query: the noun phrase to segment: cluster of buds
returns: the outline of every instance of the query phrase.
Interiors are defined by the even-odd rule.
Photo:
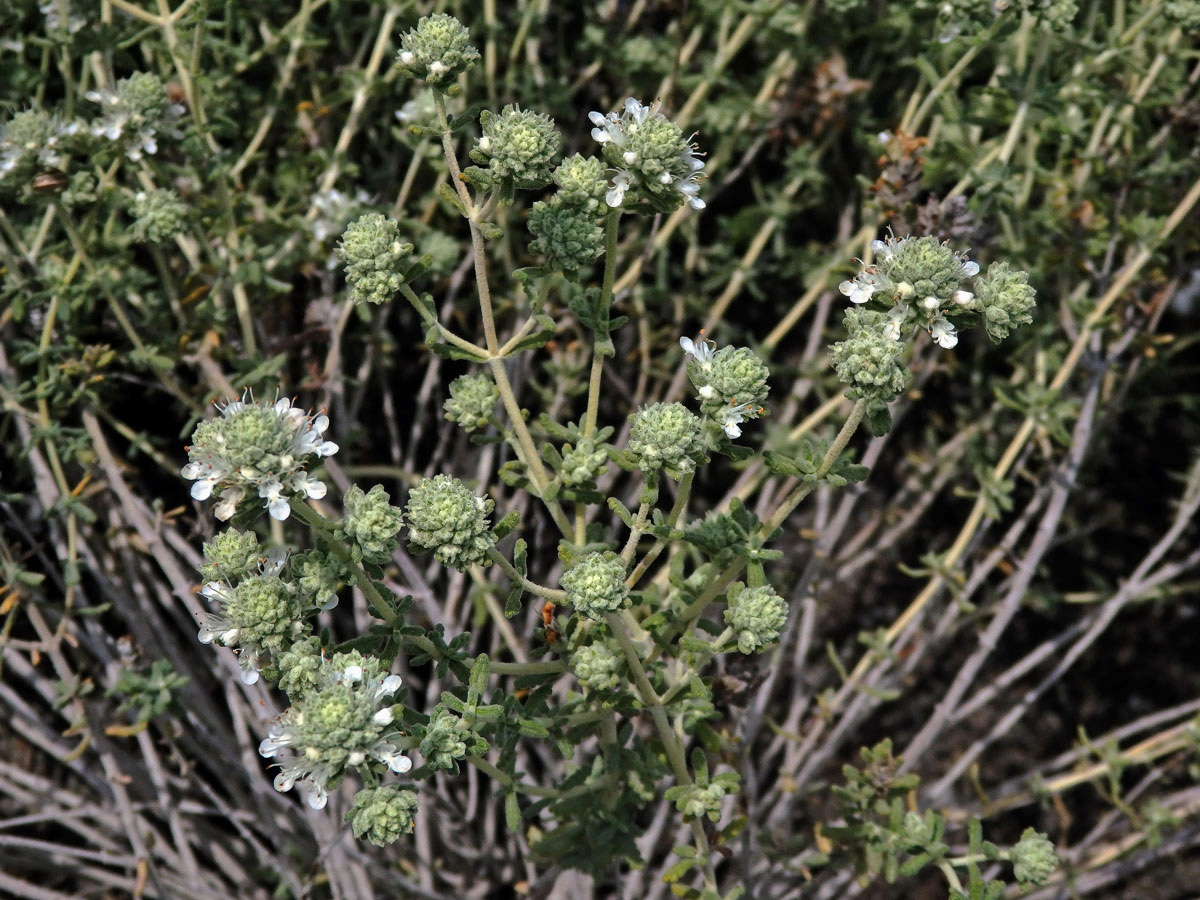
[[[398,64],[412,75],[436,86],[453,84],[457,77],[471,68],[481,56],[471,43],[469,31],[452,15],[436,13],[421,18],[414,29],[401,36],[401,47],[397,58]]]
[[[762,416],[765,411],[761,405],[769,393],[769,368],[751,348],[727,346],[717,349],[713,342],[702,337],[694,341],[687,337],[681,337],[679,342],[688,357],[686,364],[689,377],[700,398],[702,411],[719,424],[726,435],[733,440],[741,436],[741,422]]]
[[[458,479],[444,474],[424,479],[412,488],[405,511],[410,541],[419,547],[433,551],[435,559],[441,564],[465,572],[471,565],[484,562],[496,539],[489,527],[488,516],[495,505],[490,498],[476,496]]]
[[[738,582],[728,591],[728,607],[725,613],[725,622],[734,631],[740,652],[747,654],[759,652],[778,640],[787,619],[787,604],[771,586],[747,587]]]
[[[619,556],[610,552],[593,552],[579,560],[565,572],[561,580],[562,587],[566,594],[566,600],[582,615],[591,619],[602,619],[606,613],[618,610],[628,602],[629,590],[626,584],[626,568]]]
[[[184,112],[182,105],[171,102],[166,87],[158,77],[151,73],[136,73],[128,78],[118,81],[114,89],[90,90],[83,96],[100,107],[101,113],[90,127],[91,134],[117,144],[131,161],[139,161],[147,154],[152,155],[157,153],[159,132],[165,132],[172,136],[178,136],[174,123]]]

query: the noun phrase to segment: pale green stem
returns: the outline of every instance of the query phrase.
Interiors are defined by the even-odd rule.
[[[524,590],[535,595],[558,603],[564,601],[566,596],[564,591],[551,588],[535,583],[520,574],[509,560],[493,546],[488,552],[489,558],[498,565],[515,584],[519,584]]]
[[[689,472],[684,476],[679,485],[675,502],[667,518],[667,526],[674,528],[686,505],[694,477],[694,472]],[[630,589],[634,588],[666,546],[666,541],[659,539],[650,549],[627,579],[626,584]]]
[[[600,302],[602,309],[611,306],[615,276],[618,223],[622,211],[619,207],[610,211],[605,219],[605,263]],[[599,396],[603,372],[603,354],[599,352],[600,335],[594,341],[589,381],[588,400],[583,431],[583,437],[589,437],[595,432],[598,416]]]

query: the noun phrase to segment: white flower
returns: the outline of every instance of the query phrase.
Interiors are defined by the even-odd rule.
[[[737,404],[736,400],[718,413],[718,422],[727,436],[733,440],[741,436],[740,424],[745,420],[755,418],[763,413],[763,408],[750,403]]]
[[[939,317],[934,319],[930,327],[930,335],[943,349],[950,349],[956,346],[958,341],[956,330],[953,324],[943,317]]]
[[[684,336],[679,339],[679,343],[685,354],[689,354],[702,366],[706,368],[710,366],[716,351],[715,342],[701,337],[694,341],[689,337]],[[699,333],[703,335],[703,330]]]
[[[973,277],[978,274],[980,268],[977,262],[969,260],[964,260],[961,264],[961,269],[963,277],[968,278]]]
[[[611,186],[606,195],[606,204],[611,208],[615,208],[621,206],[623,202],[625,194],[632,184],[633,178],[631,173],[621,169],[613,178]]]
[[[888,313],[888,321],[883,328],[883,335],[892,340],[899,340],[901,336],[901,332],[903,324],[908,314],[908,307],[904,304],[897,304],[890,309]]]
[[[961,306],[967,306],[972,303],[974,296],[973,292],[959,289],[959,290],[955,291],[952,298],[954,303]]]
[[[855,304],[867,303],[878,288],[874,281],[864,278],[865,273],[852,281],[844,281],[839,284],[839,291],[850,299]]]

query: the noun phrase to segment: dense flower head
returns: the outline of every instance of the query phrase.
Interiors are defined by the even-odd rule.
[[[702,170],[705,164],[692,140],[684,136],[680,128],[659,111],[659,105],[646,106],[634,98],[628,98],[621,113],[590,112],[589,119],[593,123],[592,136],[601,144],[604,158],[617,170],[606,196],[608,207],[619,207],[625,204],[626,194],[633,190],[633,199],[646,199],[655,211],[671,211],[686,202],[696,209],[704,209],[705,203],[698,195]]]
[[[1007,263],[997,262],[990,265],[985,275],[980,277],[975,284],[975,295],[971,308],[979,313],[985,328],[991,338],[998,341],[1007,337],[1012,329],[1032,322],[1031,310],[1036,306],[1035,298],[1036,292],[1028,283],[1027,272],[1012,270]]]
[[[663,469],[674,478],[679,478],[695,470],[696,461],[704,456],[704,444],[701,420],[680,403],[657,403],[643,407],[632,414],[628,448],[643,471]]]
[[[206,581],[224,580],[230,581],[252,572],[259,564],[263,551],[255,534],[230,528],[215,535],[212,540],[204,544],[202,550],[205,561],[197,570]]]
[[[629,591],[626,585],[626,567],[620,557],[611,552],[593,552],[581,558],[564,573],[561,580],[561,585],[566,594],[566,602],[575,607],[580,614],[593,619],[602,619],[605,613],[622,608],[628,600]]]
[[[624,663],[619,653],[605,643],[597,642],[572,649],[570,656],[570,665],[576,676],[582,685],[592,691],[612,690],[620,684],[620,674]]]
[[[235,583],[224,581],[213,581],[206,584],[200,592],[210,603],[219,604],[203,617],[198,636],[201,643],[218,643],[237,650],[243,680],[250,685],[258,681],[262,655],[281,653],[310,630],[305,618],[306,611],[295,585],[281,577],[286,561],[286,551],[272,549],[260,565],[258,573],[242,578]]]
[[[585,156],[578,153],[564,159],[552,172],[552,178],[558,189],[557,195],[564,201],[597,214],[601,211],[604,198],[608,188],[604,162],[600,158]]]
[[[23,180],[40,167],[57,167],[62,159],[53,144],[53,124],[49,116],[38,110],[25,110],[15,114],[0,127],[0,182]]]
[[[879,299],[891,304],[886,335],[896,341],[917,327],[925,328],[940,346],[949,350],[957,344],[956,328],[947,317],[961,315],[970,304],[973,294],[962,286],[979,272],[979,265],[930,236],[897,238],[890,236],[885,240],[872,241],[871,246],[877,255],[876,261],[862,270],[852,281],[843,281],[838,288],[855,304],[864,304],[873,299]]]
[[[293,698],[297,698],[318,685],[325,662],[319,637],[311,635],[295,642],[289,647],[274,657],[273,662],[278,672],[278,687]]]
[[[115,89],[100,89],[88,91],[84,98],[100,107],[100,115],[90,126],[91,134],[119,145],[130,160],[139,162],[145,154],[154,155],[157,151],[159,133],[178,136],[173,124],[183,113],[183,107],[170,101],[165,86],[159,77],[153,73],[139,72],[117,82]]]
[[[777,641],[787,620],[787,603],[768,585],[753,587],[743,587],[740,583],[733,585],[728,594],[728,606],[724,616],[726,624],[734,631],[740,652],[747,654],[758,652]]]
[[[345,516],[338,528],[339,537],[343,535],[354,544],[355,555],[370,562],[380,564],[390,558],[397,545],[395,538],[404,524],[402,510],[389,504],[389,496],[381,485],[374,485],[368,493],[355,486],[351,486],[344,497]]]
[[[850,388],[845,395],[852,399],[865,399],[887,403],[906,389],[910,378],[910,371],[903,362],[904,344],[891,338],[886,332],[889,316],[871,309],[846,309],[844,321],[848,334],[848,338],[831,346],[831,358],[838,378]]]
[[[730,785],[724,781],[714,781],[706,785],[695,784],[678,786],[673,793],[673,799],[677,809],[686,820],[698,819],[704,816],[715,822],[719,820],[723,798],[731,792]]]
[[[273,519],[286,520],[290,513],[288,495],[319,499],[327,493],[325,485],[307,474],[304,468],[312,457],[322,458],[337,453],[338,445],[322,437],[329,424],[325,414],[314,415],[292,405],[289,399],[281,398],[271,403],[258,403],[248,390],[242,398],[217,406],[222,415],[198,423],[188,448],[189,462],[181,471],[182,476],[193,481],[191,497],[203,501],[216,493],[221,499],[213,510],[218,519],[227,520],[233,515],[239,502],[251,491],[261,498]]]
[[[1010,858],[1013,864],[1014,876],[1021,885],[1042,885],[1048,882],[1050,877],[1057,867],[1058,862],[1054,846],[1045,834],[1037,832],[1032,828],[1027,828],[1022,834],[1020,840],[1010,851]]]
[[[357,302],[367,301],[377,304],[388,302],[406,281],[408,267],[407,263],[413,251],[413,244],[399,240],[399,223],[378,213],[368,213],[358,218],[347,227],[336,250],[337,255],[345,264],[346,278],[350,285],[353,299]]]
[[[538,201],[533,204],[528,219],[528,227],[534,238],[530,245],[531,252],[544,256],[548,267],[572,275],[595,260],[605,251],[604,232],[597,222],[596,215],[588,206],[565,201],[560,192],[547,201]]]
[[[400,752],[395,742],[399,737],[390,700],[401,686],[400,675],[386,675],[379,660],[354,653],[337,655],[324,662],[318,683],[276,719],[258,750],[263,757],[279,759],[274,785],[281,793],[300,783],[312,808],[319,809],[326,806],[328,787],[339,782],[349,767],[367,767],[376,772],[404,773],[411,768],[411,761]],[[285,749],[290,755],[279,756]]]
[[[1185,32],[1191,32],[1200,31],[1200,0],[1167,0],[1162,7],[1163,16],[1182,27]]]
[[[335,607],[338,602],[337,592],[341,582],[348,574],[343,564],[332,553],[315,549],[311,549],[294,554],[290,560],[290,568],[302,595],[309,604],[324,611]]]
[[[490,531],[488,517],[494,506],[492,499],[476,496],[458,479],[444,474],[424,479],[412,488],[405,510],[410,540],[419,547],[433,551],[436,561],[463,572],[471,565],[487,560],[487,552],[495,542],[495,535]]]
[[[543,186],[550,181],[552,167],[562,149],[562,139],[550,116],[522,109],[515,105],[506,105],[498,115],[485,109],[480,115],[482,135],[477,141],[471,155],[475,161],[487,166],[489,175],[496,180],[511,179],[518,187],[533,188]]]
[[[401,45],[397,59],[399,65],[413,75],[435,85],[452,83],[458,76],[471,68],[480,57],[476,48],[470,44],[469,30],[452,16],[444,13],[435,13],[421,18],[415,28],[401,36]]]
[[[700,397],[703,412],[717,420],[731,439],[741,435],[740,422],[762,415],[761,404],[769,393],[768,377],[770,371],[758,354],[749,348],[728,346],[716,349],[712,341],[682,337],[679,342],[688,357],[686,364],[689,376]]]
[[[356,793],[351,807],[346,814],[346,819],[350,824],[355,838],[367,840],[376,846],[383,847],[412,832],[414,825],[414,815],[418,807],[418,795],[416,791],[394,784],[388,784],[377,787],[361,789]]]
[[[186,230],[189,213],[189,208],[175,191],[161,189],[139,191],[135,194],[132,211],[134,216],[133,233],[137,238],[155,243],[160,243],[170,239]]]
[[[456,423],[467,432],[486,427],[490,422],[495,405],[499,397],[499,392],[493,379],[488,374],[481,372],[459,376],[449,386],[450,397],[444,403],[443,407],[446,420]]]
[[[566,485],[580,485],[594,482],[601,475],[608,460],[608,452],[602,447],[597,447],[595,441],[589,438],[581,438],[575,446],[568,444],[564,445],[562,455],[562,466],[559,474]]]

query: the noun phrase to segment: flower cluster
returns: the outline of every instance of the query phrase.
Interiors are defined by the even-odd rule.
[[[118,81],[114,89],[90,90],[84,97],[101,107],[101,114],[89,128],[93,136],[102,137],[120,146],[130,161],[140,161],[145,154],[153,155],[157,152],[159,131],[178,137],[173,124],[184,112],[183,107],[170,101],[163,83],[155,74],[142,72]]]
[[[1022,886],[1041,885],[1046,884],[1058,865],[1057,855],[1053,844],[1045,834],[1037,832],[1032,828],[1026,828],[1017,844],[1009,851],[1015,877]]]
[[[39,169],[54,169],[60,167],[69,141],[82,130],[77,122],[66,122],[36,110],[26,110],[17,113],[0,128],[0,185],[25,181]]]
[[[628,448],[642,470],[647,472],[663,469],[672,477],[677,479],[694,471],[698,460],[705,455],[702,420],[679,403],[656,403],[643,407],[632,414]]]
[[[598,223],[598,217],[604,207],[602,202],[607,189],[604,163],[596,158],[576,154],[564,160],[553,172],[551,177],[559,189],[550,200],[535,202],[529,216],[528,227],[535,239],[530,246],[531,251],[545,256],[549,267],[574,277],[582,267],[592,262],[604,252],[604,233]]]
[[[549,116],[522,109],[518,106],[508,105],[497,115],[486,109],[480,115],[482,134],[471,153],[472,160],[487,166],[488,177],[494,181],[511,180],[516,187],[535,188],[543,186],[550,181],[552,164],[562,150],[562,139]]]
[[[449,84],[472,67],[481,56],[471,43],[469,31],[453,16],[441,12],[421,17],[415,28],[401,36],[401,47],[397,57],[399,65],[414,76],[434,85]]]
[[[560,476],[565,485],[585,485],[596,481],[601,475],[608,460],[608,453],[603,447],[599,447],[593,438],[580,438],[576,445],[567,444],[563,446]]]
[[[865,267],[852,281],[843,281],[838,288],[855,304],[864,304],[877,295],[892,303],[884,333],[889,339],[898,340],[917,326],[924,327],[941,347],[951,349],[958,343],[956,329],[947,316],[960,314],[971,304],[974,295],[962,287],[964,281],[979,273],[979,266],[931,236],[872,241],[871,248],[878,256],[877,262]]]
[[[290,513],[288,494],[318,499],[326,494],[325,484],[309,476],[304,468],[311,457],[327,457],[337,452],[339,445],[322,437],[330,422],[324,414],[313,415],[293,405],[289,399],[281,398],[272,403],[257,403],[248,390],[241,399],[217,406],[222,415],[201,422],[195,429],[188,451],[190,462],[181,469],[182,476],[193,481],[191,497],[203,501],[215,493],[221,498],[213,510],[219,520],[229,520],[249,490],[264,500],[270,515],[277,520],[286,520]]]
[[[440,563],[462,571],[487,559],[487,552],[495,542],[495,535],[490,531],[488,516],[495,505],[490,498],[476,496],[458,479],[443,474],[424,479],[412,488],[405,510],[410,540],[419,547],[434,551],[434,557]]]
[[[434,770],[458,771],[458,762],[469,756],[477,756],[487,751],[488,743],[478,736],[463,719],[447,709],[439,706],[431,717],[418,746],[425,765]]]
[[[351,825],[355,838],[368,840],[377,847],[387,846],[414,829],[414,814],[419,804],[416,791],[393,784],[373,788],[364,788],[356,793],[351,807],[346,814],[346,819]]]
[[[388,302],[406,281],[409,267],[405,264],[413,252],[413,244],[399,240],[399,223],[378,213],[369,213],[357,219],[348,226],[335,252],[345,264],[346,277],[351,286],[351,295],[356,302],[368,301],[377,304]]]
[[[161,244],[186,230],[189,211],[188,207],[175,191],[163,189],[146,190],[135,193],[132,212],[134,217],[133,232],[138,239]]]
[[[376,564],[381,564],[390,558],[397,545],[395,538],[403,526],[403,512],[389,503],[389,496],[381,485],[375,485],[367,493],[352,484],[344,498],[345,515],[336,532],[339,538],[343,537],[351,543],[354,556]]]
[[[706,204],[698,195],[704,162],[698,155],[698,148],[690,138],[685,138],[680,128],[659,111],[658,104],[646,106],[634,98],[628,98],[621,113],[590,112],[589,119],[593,124],[592,137],[601,144],[606,160],[617,170],[605,198],[610,207],[622,207],[627,193],[633,189],[635,197],[647,200],[656,211],[671,211],[686,201],[695,209],[703,209]]]
[[[847,396],[852,399],[864,399],[885,405],[906,389],[910,378],[910,371],[903,361],[904,344],[893,338],[889,332],[890,318],[882,312],[865,309],[847,309],[843,318],[849,337],[831,347],[832,362],[838,378],[850,387]]]
[[[725,622],[735,633],[739,651],[745,654],[759,652],[778,640],[787,619],[787,604],[771,586],[745,587],[739,583],[731,587],[728,594],[728,607],[725,613]]]
[[[231,528],[216,534],[212,540],[204,544],[202,550],[205,562],[197,568],[204,580],[210,581],[223,580],[230,581],[251,572],[258,564],[263,552],[256,535],[251,532],[242,532]]]
[[[492,414],[499,396],[499,392],[493,379],[484,372],[459,376],[449,386],[450,397],[444,402],[443,407],[446,419],[457,424],[467,432],[486,427],[491,420]]]
[[[712,341],[701,338],[695,341],[687,337],[681,337],[679,343],[689,358],[686,363],[688,374],[701,400],[702,411],[718,422],[728,437],[735,439],[741,435],[740,423],[763,415],[764,409],[761,405],[769,393],[769,368],[751,348],[728,346],[716,349]]]
[[[606,613],[621,609],[626,603],[630,594],[625,582],[626,568],[620,557],[611,552],[593,552],[579,560],[562,576],[561,583],[568,603],[575,607],[580,614],[592,619],[602,619]]]
[[[990,265],[985,275],[979,278],[975,284],[976,295],[970,307],[979,313],[986,331],[992,339],[998,341],[1008,337],[1010,329],[1033,322],[1031,312],[1035,305],[1035,291],[1028,283],[1027,272],[1013,271],[1007,263],[997,262]]]
[[[395,745],[400,734],[392,727],[395,716],[390,701],[401,685],[400,675],[385,675],[379,660],[356,653],[340,654],[325,662],[317,685],[279,716],[258,749],[263,758],[278,758],[279,771],[274,780],[275,788],[283,793],[299,783],[305,791],[308,804],[316,810],[325,807],[329,788],[338,784],[349,767],[365,767],[376,773],[387,771],[400,774],[411,769],[411,762]],[[292,752],[284,758],[279,755],[284,749]]]
[[[286,551],[275,548],[260,562],[258,572],[235,581],[211,581],[202,587],[201,594],[210,601],[221,605],[204,616],[198,635],[200,642],[206,644],[215,642],[237,650],[243,681],[250,685],[258,681],[262,656],[282,653],[307,632],[309,626],[304,620],[305,609],[300,593],[295,584],[280,577],[288,558]]]
[[[624,662],[621,656],[606,644],[597,642],[575,648],[571,651],[570,658],[571,667],[581,684],[588,689],[594,691],[610,690],[618,687]]]

